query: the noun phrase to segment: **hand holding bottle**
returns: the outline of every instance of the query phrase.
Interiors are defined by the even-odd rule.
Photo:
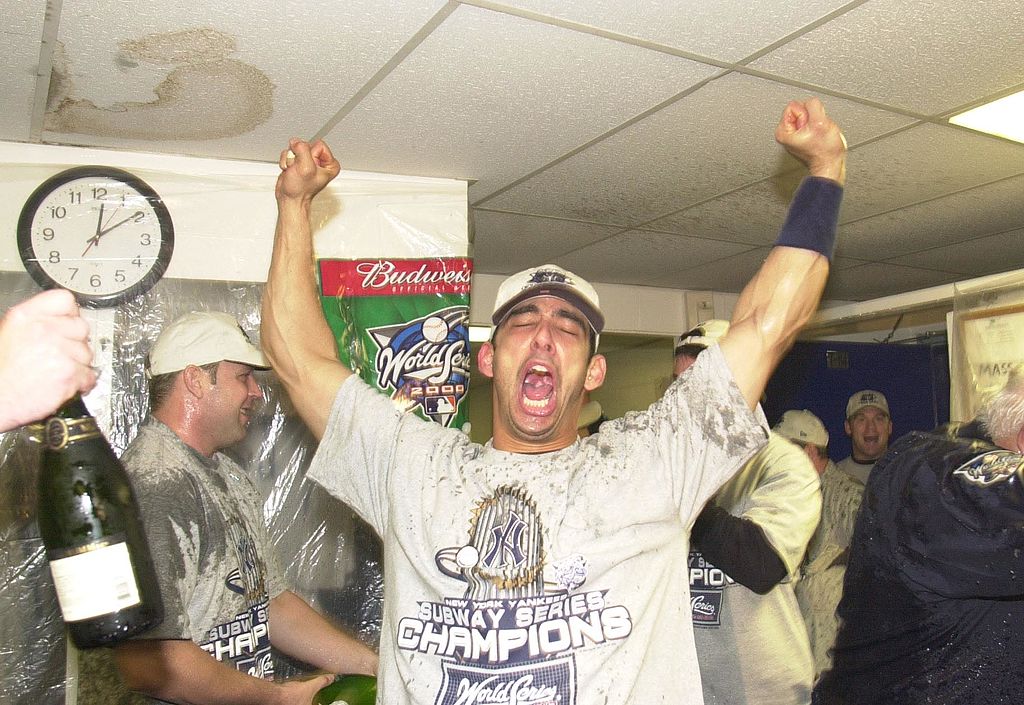
[[[343,675],[317,692],[313,700],[313,705],[372,705],[376,702],[377,680],[375,676],[359,674]]]
[[[73,295],[65,290],[48,290],[12,307],[0,321],[0,432],[43,419],[74,394],[89,392],[96,384],[96,373],[92,367],[93,354],[89,344],[89,325],[81,316]]]

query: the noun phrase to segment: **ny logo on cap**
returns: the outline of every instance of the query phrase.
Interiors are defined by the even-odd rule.
[[[574,284],[564,273],[550,270],[541,270],[533,273],[526,284],[543,284],[547,283]]]

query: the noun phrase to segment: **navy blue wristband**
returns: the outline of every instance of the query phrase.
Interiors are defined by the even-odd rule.
[[[831,261],[835,247],[839,210],[843,194],[843,187],[831,179],[810,176],[803,179],[792,200],[786,220],[774,244],[812,250],[823,255]]]

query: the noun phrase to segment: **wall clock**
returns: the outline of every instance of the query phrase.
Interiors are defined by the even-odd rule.
[[[103,166],[84,166],[65,170],[46,180],[30,195],[22,209],[17,228],[19,253],[26,269],[36,282],[45,288],[65,288],[73,292],[81,304],[90,307],[113,306],[129,300],[146,291],[162,277],[170,261],[174,244],[173,225],[167,208],[155,191],[140,178],[124,170]]]

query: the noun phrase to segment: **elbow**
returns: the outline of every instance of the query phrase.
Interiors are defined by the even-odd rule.
[[[164,658],[163,645],[161,641],[129,641],[116,646],[113,650],[114,660],[119,674],[125,686],[131,691],[157,698],[167,697],[165,688],[171,677]]]
[[[780,580],[777,580],[766,577],[761,579],[754,580],[747,586],[750,590],[759,595],[766,595],[779,584]]]

